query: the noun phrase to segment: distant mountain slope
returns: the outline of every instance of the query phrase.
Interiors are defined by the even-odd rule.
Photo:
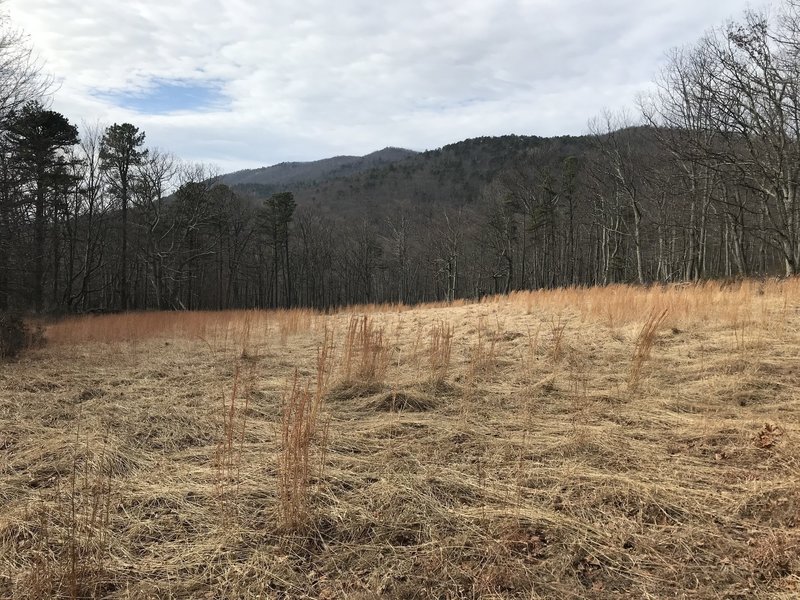
[[[419,216],[436,206],[462,207],[476,203],[487,185],[508,169],[519,168],[527,170],[560,163],[564,158],[583,154],[589,145],[587,139],[567,137],[554,138],[508,135],[510,136],[473,138],[412,156],[402,161],[356,174],[347,178],[330,180],[315,186],[308,186],[294,190],[298,205],[314,205],[321,211],[340,216],[357,215],[379,219],[398,208],[414,210]]]
[[[277,191],[292,191],[299,206],[313,205],[324,214],[346,218],[355,216],[377,221],[397,207],[425,211],[435,205],[462,206],[475,202],[485,187],[503,171],[515,167],[530,169],[547,165],[554,166],[568,156],[582,156],[589,147],[589,138],[567,136],[548,138],[532,136],[506,135],[507,136],[473,138],[421,153],[395,149],[387,149],[361,158],[337,157],[313,163],[286,163],[265,169],[235,173],[222,178],[238,192],[253,199],[262,199]],[[247,179],[241,173],[252,174],[252,179]]]
[[[350,176],[374,168],[388,165],[416,155],[414,151],[398,148],[387,148],[364,156],[339,156],[311,162],[291,162],[281,163],[273,166],[239,171],[222,176],[222,182],[232,187],[237,186],[249,187],[264,186],[265,190],[302,185],[314,185],[330,179]]]

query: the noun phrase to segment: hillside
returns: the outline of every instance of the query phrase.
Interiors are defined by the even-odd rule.
[[[364,156],[339,156],[311,162],[286,162],[267,167],[239,171],[221,176],[221,181],[230,186],[250,186],[253,190],[279,188],[286,186],[306,185],[324,181],[333,178],[350,176],[371,169],[392,164],[415,155],[414,151],[405,149],[388,147]]]
[[[557,166],[568,156],[584,156],[590,149],[590,138],[566,136],[547,138],[532,136],[506,135],[508,136],[473,138],[419,153],[394,149],[388,149],[359,158],[337,157],[311,163],[286,163],[267,168],[224,175],[222,180],[242,195],[260,199],[278,191],[293,191],[298,205],[311,205],[325,213],[346,216],[353,213],[377,222],[394,207],[421,208],[433,205],[460,206],[472,204],[479,198],[485,187],[502,173],[511,169],[532,169]]]

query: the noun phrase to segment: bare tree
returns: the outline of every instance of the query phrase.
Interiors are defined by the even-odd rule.
[[[37,60],[27,37],[20,31],[14,28],[6,14],[0,14],[0,155],[0,241],[0,309],[7,308],[11,301],[12,276],[10,263],[12,254],[19,249],[20,241],[18,237],[20,213],[18,203],[18,197],[14,192],[16,181],[15,171],[10,162],[11,156],[8,146],[8,128],[12,116],[28,102],[45,99],[51,88],[53,80],[43,73],[41,63]]]
[[[621,224],[630,227],[634,246],[636,275],[639,283],[645,283],[642,230],[643,206],[642,202],[644,182],[643,165],[641,159],[641,147],[633,142],[633,129],[634,125],[624,113],[616,114],[606,111],[601,118],[590,123],[590,130],[593,136],[594,143],[602,158],[599,166],[603,171],[602,175],[607,179],[609,186],[605,191],[610,197],[603,200],[617,206],[626,205],[629,210],[630,219],[619,220],[612,225],[612,229],[618,231]],[[624,130],[628,130],[628,134],[624,136]]]
[[[19,30],[13,27],[7,14],[0,14],[0,125],[4,128],[9,116],[30,101],[42,99],[48,95],[52,88],[53,83],[52,78],[43,72],[42,65],[36,56],[27,36]]]
[[[684,222],[681,227],[686,233],[686,256],[683,267],[683,278],[696,279],[705,276],[709,209],[716,193],[720,186],[724,163],[716,158],[710,150],[715,146],[718,135],[715,125],[715,81],[719,67],[708,53],[699,48],[674,49],[669,55],[667,64],[656,78],[655,92],[640,98],[640,105],[647,123],[651,125],[655,134],[671,161],[676,175],[661,183],[669,186],[675,200],[682,192],[687,199],[688,223]],[[665,229],[662,221],[658,229],[660,250],[665,244]]]
[[[800,273],[800,145],[800,64],[798,60],[797,3],[789,2],[783,15],[776,21],[770,21],[765,14],[749,11],[741,22],[734,22],[702,39],[699,51],[707,54],[716,67],[713,76],[713,108],[714,126],[719,135],[719,145],[708,150],[736,169],[742,184],[757,193],[760,235],[781,252],[787,275]]]
[[[395,260],[398,268],[397,283],[397,300],[401,305],[408,301],[409,273],[409,221],[408,216],[405,212],[401,212],[395,219],[389,218],[386,221],[389,232],[388,239],[391,253]]]
[[[456,299],[461,271],[461,261],[465,224],[465,216],[462,209],[450,215],[446,210],[442,212],[443,223],[436,240],[436,249],[437,255],[435,259],[438,269],[438,275],[444,277],[445,285],[445,300],[451,302]]]
[[[147,271],[147,278],[155,298],[155,307],[166,308],[165,298],[167,294],[165,277],[170,253],[175,250],[175,240],[174,231],[177,224],[167,206],[166,198],[173,190],[178,172],[177,160],[170,154],[156,149],[150,149],[146,157],[138,167],[134,185],[133,204],[137,209],[137,224],[142,231],[140,252]]]

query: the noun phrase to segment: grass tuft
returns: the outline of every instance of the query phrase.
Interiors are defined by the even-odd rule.
[[[313,478],[321,479],[323,470],[328,427],[327,423],[321,423],[321,412],[330,375],[329,359],[333,349],[330,334],[326,329],[325,338],[317,354],[316,377],[313,389],[310,382],[302,382],[296,369],[289,389],[283,399],[281,430],[281,446],[278,466],[279,494],[282,520],[285,531],[298,532],[308,525],[312,515],[311,488]],[[317,461],[317,474],[314,470],[315,450]]]
[[[442,384],[447,378],[450,368],[453,338],[453,329],[452,325],[439,322],[431,330],[431,336],[429,349],[430,367],[431,374],[430,379],[434,387]]]
[[[384,339],[384,328],[375,326],[374,321],[369,315],[363,316],[351,316],[347,328],[343,351],[343,381],[349,384],[359,383],[364,384],[380,384],[384,382],[391,358],[391,349]]]
[[[669,310],[665,308],[659,312],[655,311],[651,312],[645,321],[635,341],[633,354],[628,382],[628,389],[632,391],[636,390],[641,380],[643,365],[650,357],[652,347],[659,329],[668,315]]]

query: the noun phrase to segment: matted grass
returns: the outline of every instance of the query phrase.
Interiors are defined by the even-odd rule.
[[[800,282],[796,280],[642,288],[623,286],[524,293],[453,306],[371,307],[326,315],[309,311],[133,314],[71,319],[48,326],[48,345],[0,368],[0,597],[217,598],[796,598],[800,590]],[[322,390],[312,429],[297,429],[298,462],[287,459],[287,404],[293,390]],[[302,478],[302,496],[287,496],[286,463]],[[371,346],[379,349],[379,370],[355,368]],[[335,345],[319,378],[319,351],[329,335]],[[292,499],[301,502],[302,518],[287,523],[286,510]]]

